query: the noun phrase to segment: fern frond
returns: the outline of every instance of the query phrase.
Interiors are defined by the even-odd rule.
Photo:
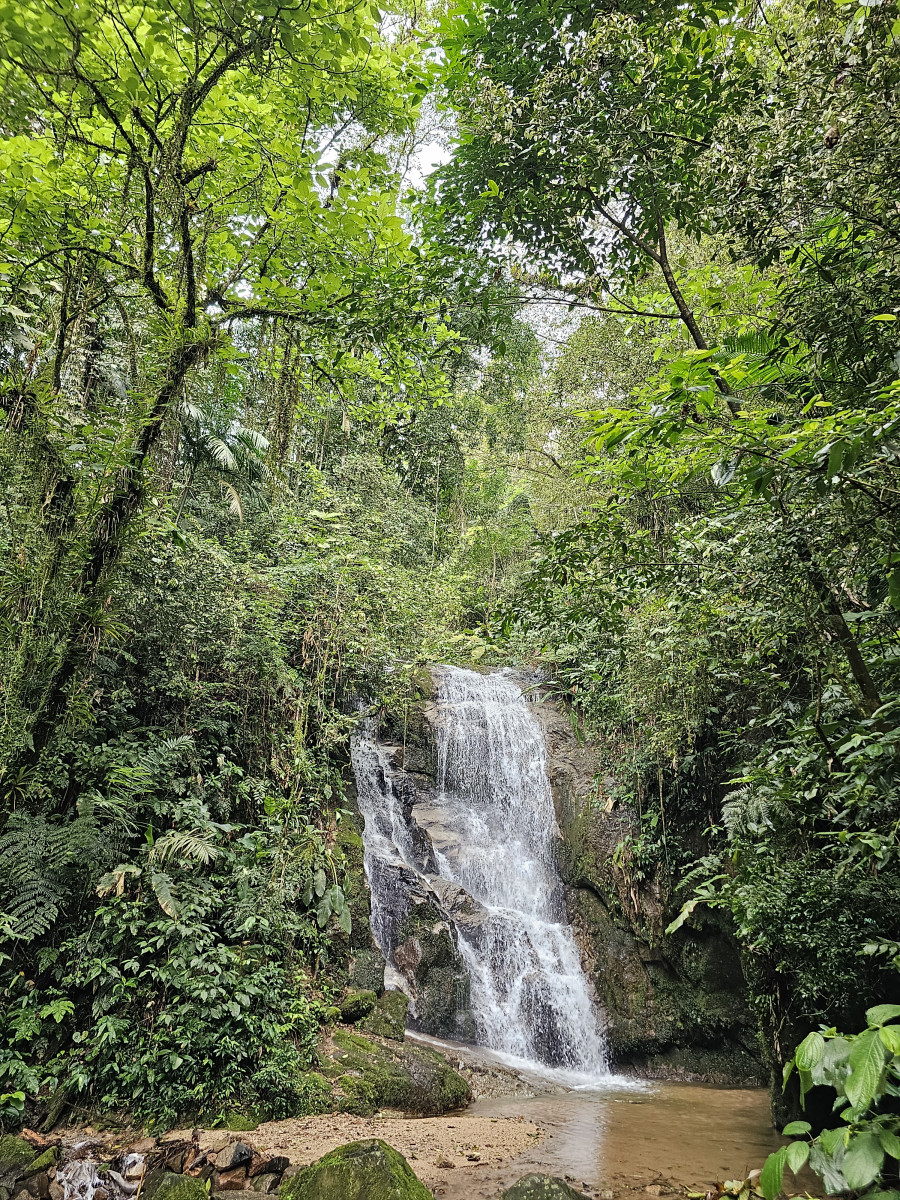
[[[771,825],[776,805],[771,799],[745,785],[729,793],[722,800],[722,820],[730,838],[745,833],[752,833]]]
[[[42,815],[22,810],[9,814],[4,832],[0,838],[0,899],[4,912],[3,923],[9,936],[28,941],[49,930],[58,915],[67,891],[66,875],[70,867],[95,858],[97,829],[91,814],[81,815],[72,820],[52,824]]]

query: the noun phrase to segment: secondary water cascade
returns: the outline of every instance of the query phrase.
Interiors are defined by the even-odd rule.
[[[423,796],[395,764],[392,748],[379,743],[374,719],[365,720],[354,739],[352,754],[360,807],[365,821],[365,865],[372,892],[372,931],[391,967],[398,924],[414,899],[425,896],[447,920],[469,976],[471,1013],[476,1043],[505,1055],[593,1077],[608,1075],[603,1037],[572,930],[566,921],[562,885],[554,863],[553,844],[556,824],[542,732],[512,671],[485,674],[444,665],[433,670],[438,692],[428,714],[436,748],[434,793]]]

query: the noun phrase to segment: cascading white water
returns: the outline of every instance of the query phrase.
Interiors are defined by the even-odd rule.
[[[479,912],[479,919],[455,919],[453,904],[447,914],[455,929],[457,946],[470,976],[471,1010],[478,1044],[516,1057],[593,1076],[607,1076],[604,1041],[572,931],[565,919],[562,885],[554,864],[553,841],[556,825],[542,732],[511,672],[483,674],[454,667],[436,668],[437,700],[431,719],[437,742],[437,797],[426,813],[433,855],[425,872],[396,788],[390,783],[387,757],[368,729],[356,739],[353,755],[361,806],[365,819],[366,864],[373,896],[373,932],[384,950],[390,945],[392,867],[416,872],[434,894],[457,896],[468,893]]]

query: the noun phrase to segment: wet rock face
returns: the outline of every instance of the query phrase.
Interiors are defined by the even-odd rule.
[[[586,1200],[584,1193],[576,1191],[560,1178],[539,1174],[532,1174],[520,1180],[503,1193],[501,1200]]]
[[[566,715],[546,700],[532,707],[545,732],[549,771],[560,832],[558,847],[560,871],[566,884],[566,908],[579,934],[584,960],[606,1020],[606,1032],[613,1064],[633,1066],[648,1076],[724,1083],[764,1081],[756,1023],[746,1001],[746,986],[736,945],[725,919],[714,913],[669,937],[663,931],[679,907],[654,879],[637,883],[612,860],[617,846],[632,829],[630,815],[617,809],[610,797],[615,780],[596,777],[596,755],[590,746],[578,743]]]
[[[369,882],[376,894],[390,898],[390,911],[376,911],[371,918],[376,940],[388,949],[387,980],[401,986],[410,999],[406,1022],[410,1028],[432,1036],[454,1040],[470,1040],[473,1032],[469,1001],[469,978],[455,941],[451,917],[477,923],[482,914],[473,899],[460,889],[451,895],[436,870],[435,849],[452,854],[456,849],[435,805],[436,752],[432,726],[434,687],[429,671],[421,671],[417,699],[403,711],[385,714],[377,733],[379,763],[375,765],[379,786],[391,790],[397,813],[409,839],[409,851],[421,874],[409,869],[396,859],[376,857],[368,862]],[[385,958],[372,965],[365,951],[355,952],[350,974],[351,985],[381,993],[385,986]],[[377,1017],[371,1030],[385,1036],[393,1036]]]
[[[296,1174],[282,1186],[280,1193],[282,1200],[433,1200],[432,1194],[416,1177],[403,1156],[378,1138],[346,1145],[338,1148]]]

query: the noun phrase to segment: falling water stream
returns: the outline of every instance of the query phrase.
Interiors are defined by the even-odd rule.
[[[389,960],[398,878],[411,872],[444,909],[453,928],[456,945],[469,974],[471,1012],[477,1044],[514,1058],[560,1068],[586,1081],[608,1076],[603,1036],[572,930],[565,918],[563,889],[552,855],[556,824],[542,732],[511,672],[480,673],[444,665],[434,670],[438,696],[430,717],[437,746],[437,788],[433,801],[409,806],[394,778],[386,751],[378,743],[371,723],[360,730],[352,750],[361,810],[365,820],[366,865],[372,893],[374,934]],[[431,852],[423,858],[412,825],[426,831]]]

